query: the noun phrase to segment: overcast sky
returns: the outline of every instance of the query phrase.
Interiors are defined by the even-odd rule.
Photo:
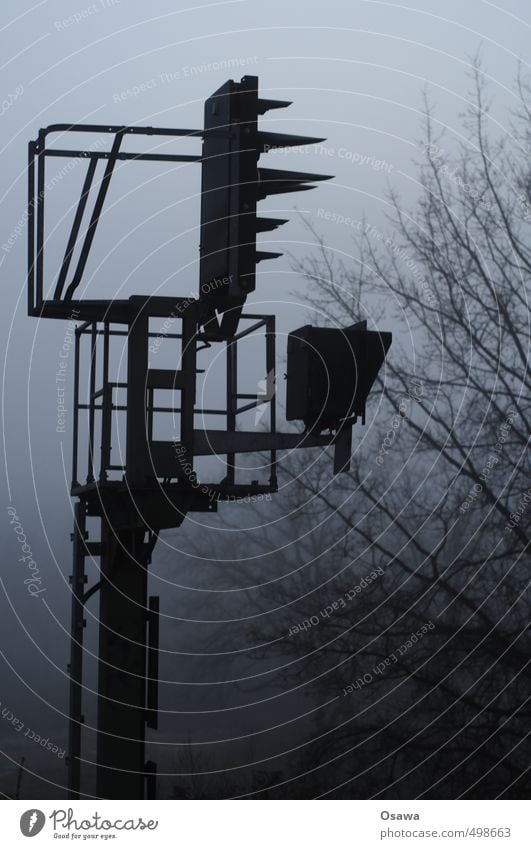
[[[471,60],[479,51],[493,100],[490,116],[494,132],[506,133],[508,113],[516,104],[513,86],[518,61],[528,71],[531,13],[527,0],[506,0],[497,4],[483,0],[417,0],[412,5],[376,0],[329,0],[325,3],[236,0],[213,2],[86,0],[3,0],[0,27],[2,65],[0,269],[2,301],[0,315],[3,355],[4,515],[0,528],[4,551],[0,634],[12,672],[5,672],[10,695],[0,700],[16,712],[34,715],[46,700],[52,704],[42,724],[64,736],[65,677],[66,639],[52,616],[68,627],[69,609],[65,577],[69,572],[71,416],[67,414],[67,435],[56,433],[56,359],[65,339],[65,322],[39,321],[26,317],[26,146],[40,128],[56,122],[101,123],[174,127],[202,127],[204,100],[227,79],[258,74],[263,96],[294,101],[289,109],[267,113],[261,126],[277,130],[326,137],[327,141],[312,151],[269,154],[263,164],[334,175],[335,179],[312,192],[281,196],[261,206],[293,220],[272,234],[266,248],[305,256],[313,247],[295,207],[321,230],[328,245],[349,261],[354,224],[364,215],[377,228],[386,230],[387,190],[393,188],[409,208],[418,194],[416,161],[421,156],[423,89],[428,88],[440,130],[446,129],[449,148],[463,130],[459,118],[466,104]],[[197,290],[200,167],[122,163],[117,170],[84,281],[86,297],[112,297],[151,293],[189,295]],[[261,266],[252,308],[277,313],[281,334],[305,322],[307,308],[297,294],[305,290],[286,257]],[[47,281],[53,281],[84,174],[84,164],[58,180],[50,198]],[[47,583],[49,608],[29,597],[22,582],[18,549],[5,508],[15,506]],[[127,150],[149,149],[200,153],[199,141],[134,140],[127,139]],[[21,752],[12,730],[0,727],[9,759]],[[49,176],[59,173],[64,161],[55,159],[49,167]],[[71,409],[72,369],[66,404]],[[31,688],[39,693],[27,707]],[[337,225],[338,215],[352,220]]]

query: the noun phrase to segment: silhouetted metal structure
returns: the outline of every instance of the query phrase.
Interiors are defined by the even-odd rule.
[[[288,406],[290,417],[306,420],[305,433],[278,433],[276,428],[275,357],[275,316],[243,313],[246,297],[254,289],[256,262],[281,255],[256,250],[256,234],[285,222],[256,216],[257,202],[268,194],[306,189],[321,176],[258,168],[259,154],[271,149],[321,140],[257,131],[257,115],[289,103],[258,99],[258,78],[245,76],[240,83],[228,82],[206,101],[204,130],[58,124],[47,127],[29,147],[28,260],[28,312],[35,318],[76,318],[72,494],[77,500],[74,513],[70,678],[69,786],[72,799],[81,795],[81,739],[83,724],[83,643],[86,601],[99,592],[99,654],[97,744],[97,795],[103,798],[142,798],[155,796],[156,764],[145,761],[145,729],[157,727],[158,637],[159,598],[148,596],[148,568],[159,531],[179,526],[189,511],[215,512],[219,501],[277,491],[277,450],[335,444],[335,471],[347,468],[350,459],[351,431],[391,341],[390,334],[367,334],[366,327],[329,330],[320,355],[325,369],[318,376],[311,359],[324,337],[321,329],[297,331],[288,356]],[[200,290],[198,299],[139,295],[123,299],[91,300],[77,296],[116,163],[127,160],[202,163]],[[87,170],[51,298],[44,291],[46,163],[50,157],[87,159]],[[203,409],[196,404],[197,352],[216,343],[225,345],[225,405]],[[263,334],[265,342],[264,372],[268,390],[263,396],[242,391],[238,385],[238,354],[240,342],[251,334]],[[132,135],[203,138],[202,155],[132,153],[121,150],[123,139]],[[236,455],[250,452],[270,452],[266,481],[240,481],[236,474]],[[70,138],[75,133],[109,135],[109,150],[46,146],[51,135]],[[197,457],[224,456],[224,476],[218,481],[199,482],[194,466]],[[149,345],[161,337],[175,347],[175,368],[155,368],[150,364]],[[264,403],[269,407],[268,429],[245,431],[237,427],[241,415]],[[113,369],[112,347],[118,340],[127,350],[127,377],[121,381]],[[157,438],[154,425],[158,417],[170,415],[175,436],[170,441]],[[99,580],[87,588],[86,558],[99,559]],[[198,416],[221,418],[221,429],[195,427]],[[100,539],[89,540],[86,521],[93,516],[100,520]],[[163,407],[157,399],[163,390],[179,400]],[[151,324],[162,319],[169,323],[162,335]],[[326,370],[331,369],[333,393],[326,390]],[[94,180],[100,160],[105,167],[98,185]],[[316,399],[327,408],[324,418],[315,407]],[[341,338],[341,358],[331,356]],[[345,368],[350,351],[352,363]]]

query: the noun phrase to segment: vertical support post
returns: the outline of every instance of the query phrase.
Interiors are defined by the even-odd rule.
[[[181,356],[180,369],[184,383],[181,392],[181,430],[180,439],[186,450],[186,459],[193,466],[193,446],[194,412],[196,396],[197,344],[197,302],[189,305],[182,315]]]
[[[229,339],[226,344],[227,362],[226,370],[227,374],[227,391],[226,402],[227,414],[226,419],[227,431],[232,434],[236,428],[237,383],[237,341],[233,339]],[[235,480],[235,454],[231,453],[227,455],[227,474],[226,479],[229,484],[234,484]]]
[[[28,217],[28,314],[31,315],[35,308],[35,221],[34,217],[35,199],[35,143],[30,141],[28,149],[28,207],[27,211]]]
[[[147,400],[148,409],[147,416],[147,430],[148,440],[150,443],[153,441],[154,429],[154,387],[148,387]]]
[[[36,269],[36,284],[35,305],[38,310],[42,307],[44,286],[43,282],[44,272],[44,211],[45,189],[45,134],[42,129],[38,134],[37,151],[37,199],[36,203],[37,207],[37,246]]]
[[[266,335],[265,339],[266,347],[266,368],[267,380],[272,382],[273,388],[269,402],[270,426],[270,433],[276,433],[276,362],[275,343],[276,337],[275,316],[268,316],[266,320]],[[270,453],[270,484],[275,487],[277,486],[277,452],[273,449]]]
[[[150,596],[149,602],[148,641],[147,680],[147,717],[146,721],[149,728],[158,729],[158,696],[159,662],[159,596]]]
[[[84,326],[75,328],[74,378],[73,418],[73,436],[72,459],[72,487],[78,486],[78,461],[79,439],[79,377],[80,355],[80,350],[83,328]]]
[[[341,472],[348,471],[350,467],[352,447],[352,425],[345,424],[339,431],[336,436],[334,443],[334,474],[340,474]]]
[[[155,763],[149,760],[146,764],[146,797],[148,800],[156,798],[156,790],[157,768]]]
[[[97,773],[97,796],[106,799],[143,799],[145,795],[146,776],[145,759],[146,690],[146,644],[148,613],[147,602],[147,566],[148,554],[144,539],[145,530],[141,528],[115,529],[102,517],[102,543],[100,601],[98,692]]]
[[[107,480],[107,470],[110,465],[111,459],[112,408],[112,387],[109,382],[109,322],[104,322],[103,374],[102,395],[101,449],[99,480],[103,481]]]
[[[82,677],[84,610],[83,598],[86,579],[85,570],[86,508],[85,502],[81,499],[75,506],[74,511],[75,520],[73,536],[73,569],[71,589],[72,595],[71,620],[71,643],[69,671],[70,684],[68,761],[68,776],[69,798],[78,800],[80,789],[81,726],[84,720],[82,713]]]
[[[153,477],[154,473],[150,459],[147,429],[147,400],[148,346],[149,316],[141,310],[132,318],[128,330],[127,416],[126,476],[129,486],[145,485],[148,478]]]
[[[87,483],[95,481],[95,465],[94,450],[95,428],[95,410],[96,372],[97,350],[97,322],[93,322],[91,327],[90,358],[90,367],[89,390],[90,395],[89,406],[89,427],[88,450],[88,468]]]
[[[19,800],[20,796],[21,785],[24,768],[25,758],[21,757],[17,776],[17,780],[15,793],[14,798]]]

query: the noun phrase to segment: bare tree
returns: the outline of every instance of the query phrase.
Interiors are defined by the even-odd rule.
[[[309,453],[290,455],[281,468],[283,486],[266,524],[260,508],[254,532],[235,539],[246,556],[259,555],[262,568],[271,563],[271,579],[248,593],[248,609],[258,613],[250,630],[250,655],[275,669],[276,683],[254,684],[307,697],[306,725],[291,720],[288,762],[253,790],[260,796],[410,797],[517,797],[522,795],[529,761],[526,745],[531,716],[525,673],[529,660],[528,546],[530,521],[529,452],[531,380],[527,366],[529,339],[528,289],[531,278],[531,172],[528,158],[531,129],[528,88],[517,80],[520,108],[507,132],[496,134],[478,67],[474,76],[474,96],[463,119],[464,134],[457,143],[443,133],[428,107],[418,178],[422,191],[414,210],[406,210],[391,190],[392,213],[385,232],[364,221],[354,246],[355,261],[347,265],[311,226],[318,251],[294,266],[310,285],[310,321],[347,325],[366,318],[373,327],[393,326],[394,344],[369,404],[368,427],[358,429],[351,471],[330,481],[330,462]],[[241,580],[242,567],[224,571],[224,581]],[[236,546],[234,537],[225,548],[228,555]],[[221,552],[224,536],[216,537]]]
[[[327,483],[325,465],[291,457],[283,470],[289,485],[281,510],[302,519],[306,534],[288,532],[283,556],[302,565],[287,582],[270,586],[272,610],[289,594],[289,614],[271,617],[267,630],[276,651],[298,658],[284,674],[307,685],[325,707],[318,740],[307,743],[316,764],[314,790],[340,795],[516,796],[522,793],[530,712],[525,677],[529,656],[528,548],[530,519],[529,456],[531,382],[528,367],[531,260],[531,197],[529,92],[519,79],[520,109],[506,132],[496,138],[479,70],[475,68],[474,95],[463,121],[464,135],[457,145],[436,131],[437,124],[428,107],[419,173],[422,194],[415,208],[408,212],[391,190],[392,213],[386,234],[364,221],[355,244],[356,263],[346,265],[311,224],[318,251],[294,266],[310,284],[311,319],[346,325],[367,317],[377,327],[394,316],[394,344],[372,401],[370,426],[355,450],[351,473]],[[311,534],[318,528],[331,542],[318,548]]]

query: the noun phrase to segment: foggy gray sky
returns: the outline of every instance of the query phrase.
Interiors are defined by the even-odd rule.
[[[421,159],[422,89],[428,87],[435,114],[451,145],[463,128],[458,120],[466,102],[471,58],[480,50],[493,104],[490,114],[495,132],[508,132],[507,115],[516,105],[513,86],[518,61],[528,70],[531,15],[526,0],[500,2],[419,0],[412,5],[374,0],[328,0],[324,3],[235,0],[207,3],[116,0],[42,0],[36,3],[3,0],[0,27],[2,51],[0,274],[2,301],[0,337],[3,349],[3,516],[0,527],[3,550],[0,637],[7,659],[25,684],[9,671],[0,699],[18,714],[35,714],[43,704],[29,690],[53,704],[42,724],[64,736],[65,722],[56,711],[66,708],[66,637],[53,617],[68,627],[70,611],[66,577],[69,573],[71,414],[67,415],[67,435],[56,433],[55,373],[58,353],[65,338],[65,324],[26,317],[26,228],[22,222],[26,206],[27,144],[42,127],[57,122],[202,127],[204,100],[227,79],[258,74],[263,96],[294,101],[289,109],[267,113],[262,128],[327,137],[322,146],[310,152],[276,153],[262,159],[268,165],[336,175],[334,180],[310,192],[270,199],[260,206],[292,221],[262,241],[266,250],[288,250],[300,258],[312,250],[308,233],[294,211],[295,206],[321,230],[328,245],[347,259],[352,253],[352,227],[329,220],[335,214],[358,220],[364,215],[375,227],[386,229],[387,187],[392,187],[410,208],[418,192],[416,160]],[[83,283],[87,297],[153,293],[188,295],[197,290],[200,165],[161,168],[144,163],[121,163],[115,176]],[[286,257],[260,266],[252,308],[276,313],[281,334],[305,322],[307,308],[297,296],[306,286],[290,271],[290,260]],[[77,202],[84,166],[65,177],[51,193],[49,211],[61,222],[49,237],[48,281],[53,279],[54,262],[63,254],[71,205]],[[10,503],[15,506],[48,587],[47,607],[29,597],[23,585],[18,549],[5,509]],[[13,731],[0,725],[0,738],[10,758],[20,752]],[[174,141],[162,149],[178,152],[200,152],[199,141]],[[144,141],[128,138],[126,150],[157,149],[160,139]],[[60,169],[63,159],[49,165],[50,177]],[[0,763],[0,775],[10,771],[10,763]]]

